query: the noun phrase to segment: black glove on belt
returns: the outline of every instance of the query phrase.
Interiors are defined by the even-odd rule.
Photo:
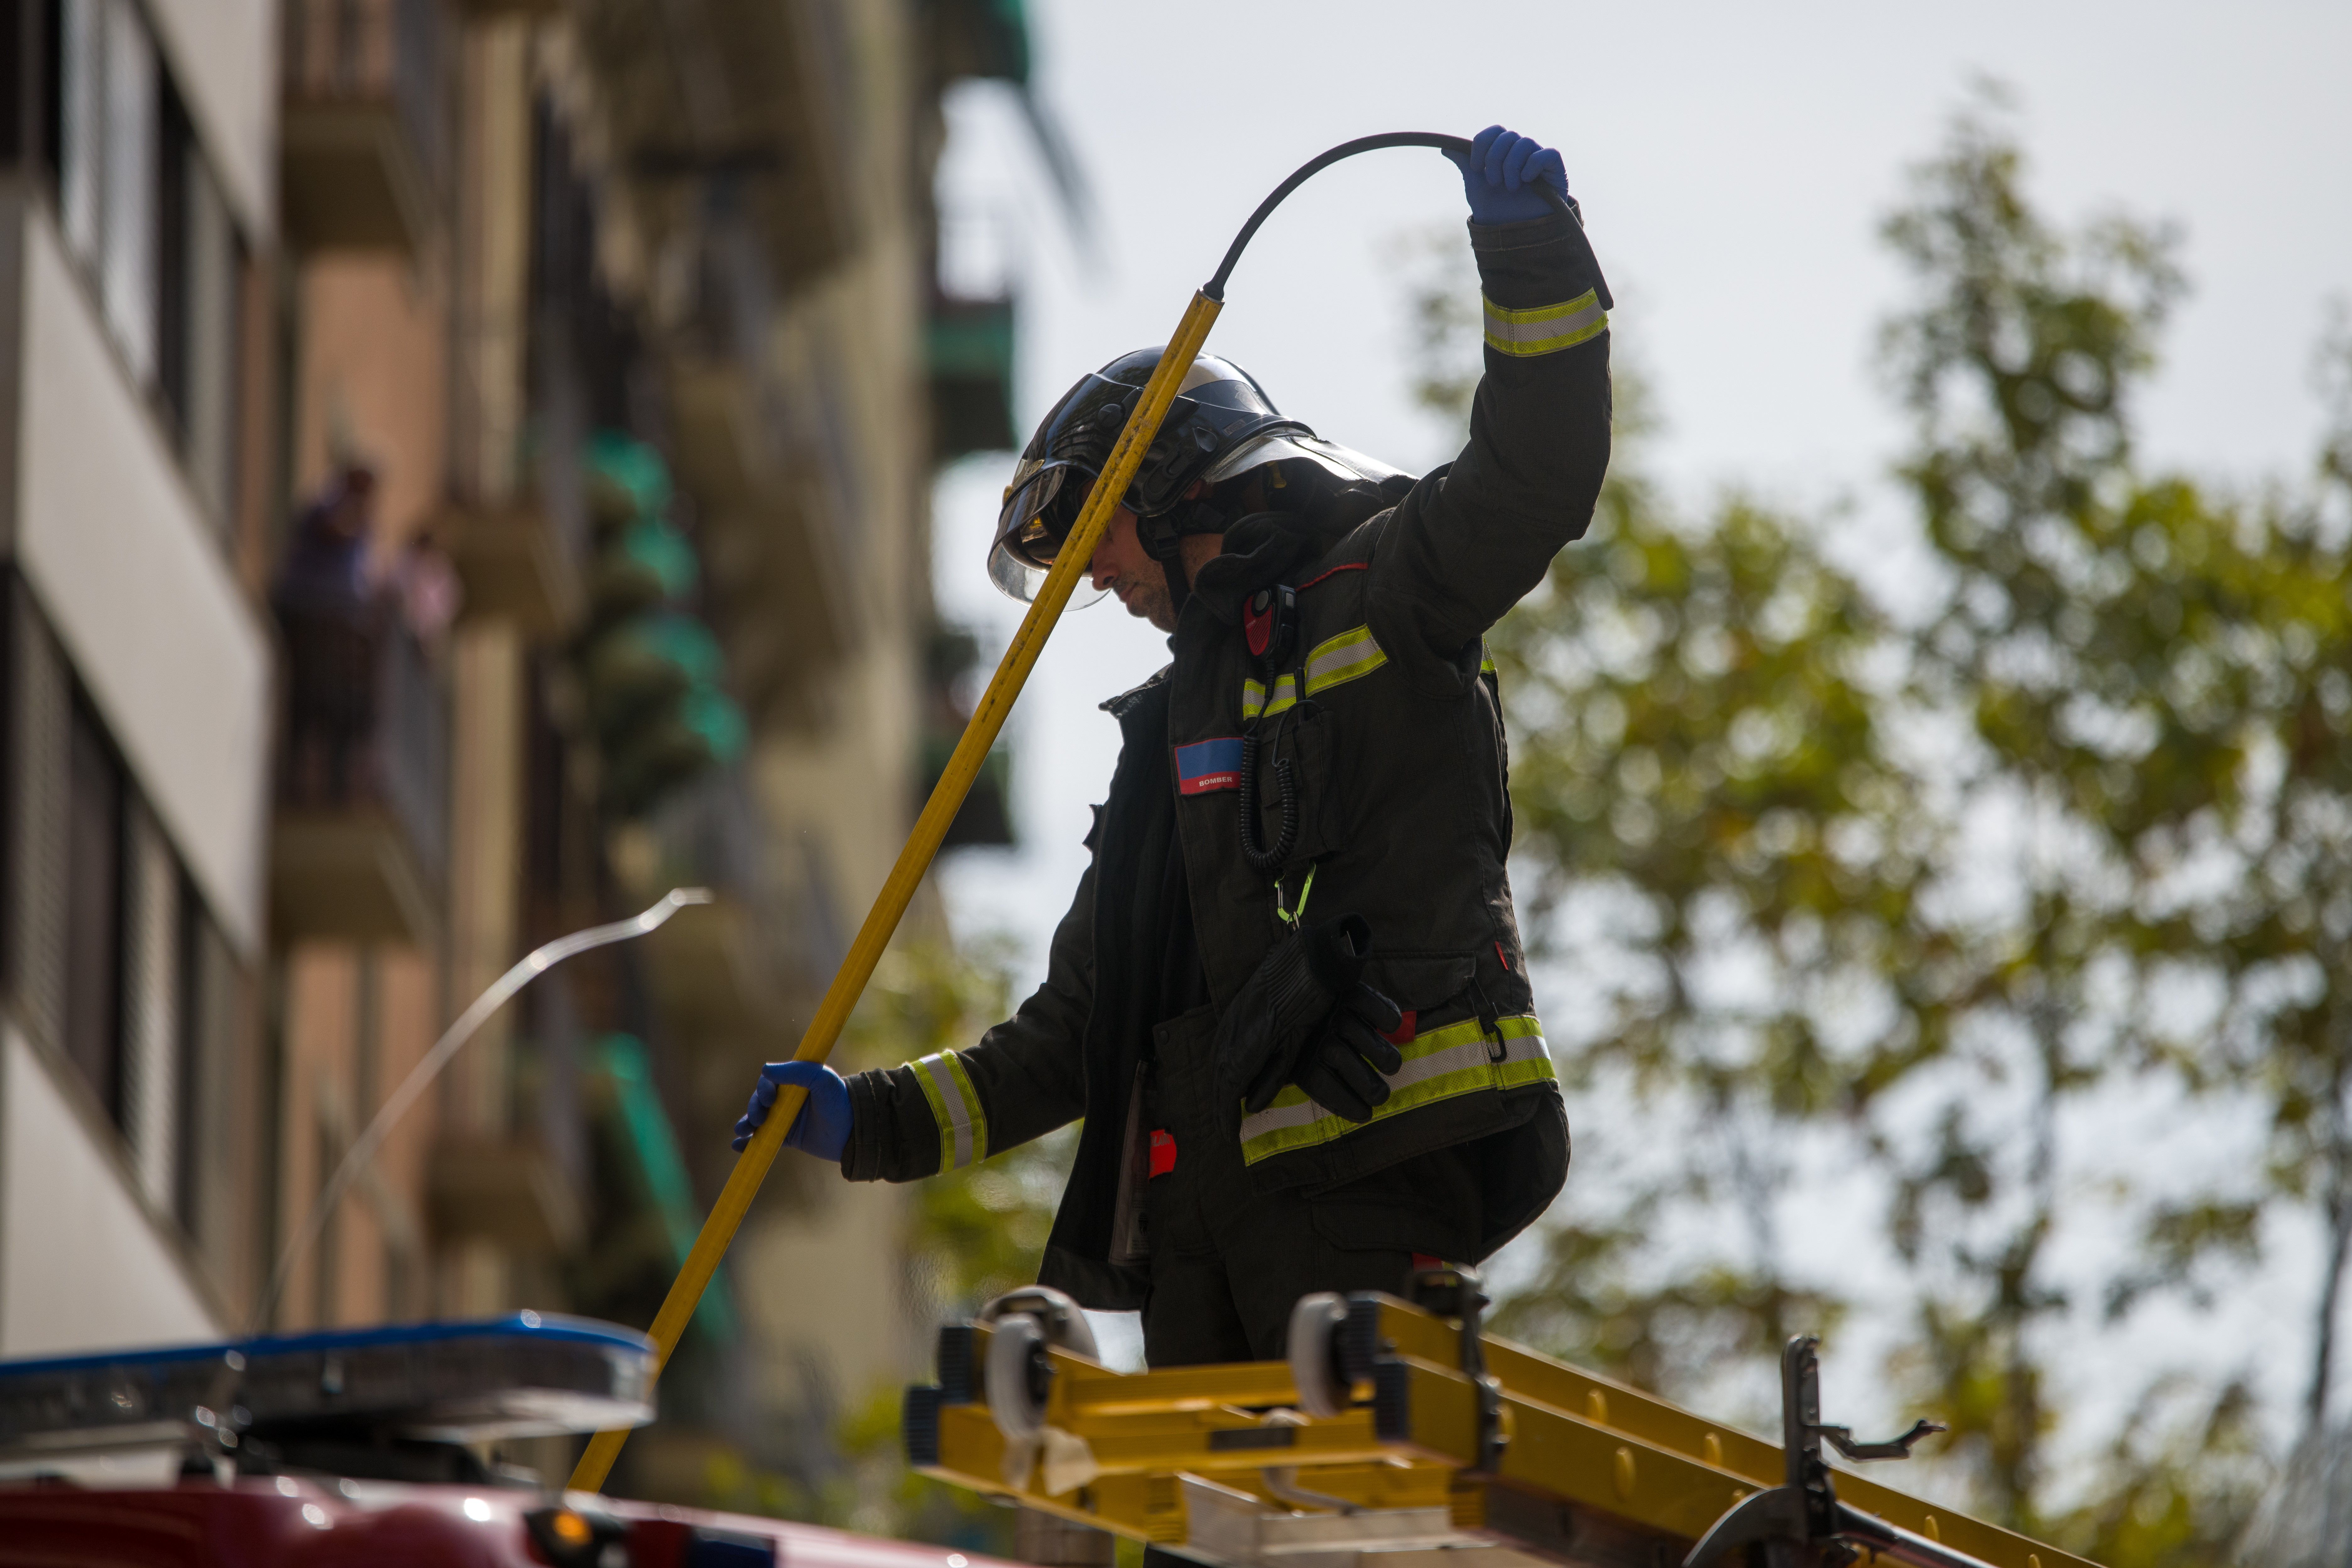
[[[1396,1005],[1360,979],[1372,938],[1367,921],[1353,914],[1292,932],[1267,955],[1226,1010],[1214,1041],[1220,1098],[1243,1100],[1245,1114],[1263,1110],[1286,1084],[1296,1081],[1318,1102],[1352,1121],[1365,1121],[1391,1092],[1380,1074],[1402,1068],[1402,1053],[1382,1036],[1400,1027],[1402,1016]]]

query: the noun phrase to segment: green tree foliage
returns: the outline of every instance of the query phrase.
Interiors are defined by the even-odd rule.
[[[2166,1077],[2192,1117],[2249,1095],[2266,1108],[2273,1144],[2267,1170],[2218,1171],[2204,1184],[2156,1191],[2139,1207],[2140,1255],[2103,1285],[2110,1319],[2159,1288],[2198,1294],[2257,1252],[2264,1216],[2315,1195],[2336,1246],[2319,1290],[2308,1419],[2323,1419],[2347,1219],[2343,936],[2352,930],[2344,744],[2352,563],[2318,493],[2279,487],[2252,501],[2222,499],[2136,460],[2128,398],[2153,363],[2155,333],[2181,286],[2166,233],[2116,219],[2054,235],[2020,197],[2018,152],[1981,119],[1964,119],[1886,235],[1919,282],[1920,304],[1888,330],[1888,359],[1916,422],[1916,445],[1902,471],[1951,593],[1916,646],[1916,694],[1966,717],[1972,747],[1959,766],[1971,805],[2000,805],[2022,831],[2005,864],[2011,899],[1970,927],[1974,1026],[2030,1095],[2005,1121],[1969,1111],[1980,1091],[1964,1079],[1943,1092],[1946,1148],[1930,1161],[1895,1159],[1900,1209],[1935,1218],[1905,1237],[1905,1258],[1963,1289],[1921,1291],[1916,1367],[1998,1512],[2031,1526],[2052,1506],[2042,1321],[2074,1305],[2053,1267],[2055,1237],[2087,1207],[2063,1142],[2118,1079]],[[2154,1562],[2210,1551],[2235,1527],[2249,1489],[2241,1393],[2224,1387],[2182,1436],[2151,1450],[2116,1446],[2104,1481],[2110,1497],[2177,1487],[2170,1539],[2099,1537]]]
[[[2041,1331],[2074,1304],[2052,1263],[2070,1191],[2069,1110],[2146,1057],[2148,968],[2170,945],[2151,906],[2142,839],[2179,827],[2226,793],[2243,762],[2227,725],[2173,726],[2164,676],[2180,629],[2147,612],[2151,551],[2131,549],[2141,501],[2131,474],[2127,393],[2152,363],[2152,334],[2179,288],[2164,236],[2116,220],[2074,237],[2047,230],[2022,198],[2018,153],[1981,120],[1962,120],[1944,154],[1915,175],[1913,205],[1888,221],[1886,237],[1917,279],[1919,305],[1889,327],[1887,358],[1916,420],[1918,443],[1901,468],[1937,562],[1952,575],[1945,605],[1916,641],[1912,696],[1961,717],[1968,731],[1946,761],[1968,836],[1981,898],[1954,918],[1961,981],[1945,997],[1937,1072],[1922,1087],[1935,1134],[1883,1131],[1877,1142],[1895,1181],[1894,1244],[1921,1280],[1908,1381],[1954,1427],[1948,1453],[1967,1465],[1985,1503],[2006,1521],[2037,1528],[2053,1425]],[[1986,852],[1995,820],[2011,841]],[[2185,493],[2168,514],[2202,511]]]
[[[1875,610],[1801,532],[1752,502],[1728,501],[1704,529],[1678,528],[1638,479],[1613,483],[1591,546],[1564,557],[1547,590],[1497,632],[1495,648],[1523,736],[1513,766],[1517,827],[1538,877],[1526,890],[1538,921],[1571,900],[1609,910],[1610,962],[1581,966],[1610,1006],[1610,1026],[1577,1047],[1568,1066],[1580,1084],[1609,1079],[1651,1099],[1679,1098],[1714,1136],[1689,1143],[1636,1197],[1636,1210],[1694,1201],[1719,1205],[1744,1235],[1742,1248],[1645,1288],[1618,1268],[1593,1272],[1593,1248],[1622,1258],[1633,1237],[1561,1231],[1550,1272],[1558,1288],[1526,1299],[1526,1326],[1565,1308],[1609,1361],[1646,1380],[1701,1375],[1724,1355],[1755,1361],[1801,1327],[1825,1322],[1832,1302],[1789,1283],[1774,1199],[1784,1185],[1788,1124],[1849,1113],[1887,1067],[1853,1058],[1901,1051],[1899,1041],[1837,1039],[1850,1001],[1912,968],[1893,948],[1908,944],[1923,849],[1901,820],[1905,795],[1863,667],[1885,632]],[[1570,1281],[1611,1280],[1596,1299]]]
[[[2320,1222],[2330,1254],[2316,1300],[2307,1421],[2325,1419],[2336,1303],[2352,1244],[2352,352],[2327,356],[2333,425],[2315,483],[2232,498],[2147,466],[2135,449],[2131,406],[2182,284],[2167,230],[2116,218],[2060,231],[2025,199],[2021,156],[1991,101],[1960,117],[1885,233],[1914,280],[1914,303],[1886,329],[1884,361],[1915,432],[1898,472],[1936,586],[1927,610],[1898,621],[1822,548],[1823,530],[1741,496],[1681,518],[1642,473],[1639,420],[1619,419],[1619,456],[1591,533],[1493,637],[1513,726],[1517,880],[1540,949],[1578,991],[1584,1032],[1552,1031],[1570,1094],[1638,1108],[1633,1127],[1580,1128],[1577,1172],[1531,1280],[1503,1309],[1507,1328],[1672,1393],[1715,1387],[1725,1366],[1764,1363],[1781,1337],[1866,1309],[1897,1337],[1892,1387],[1952,1427],[1934,1464],[1979,1510],[2117,1564],[2210,1561],[2236,1531],[2266,1470],[2251,1388],[2158,1369],[2112,1434],[2069,1426],[2051,1359],[2063,1340],[2168,1296],[2195,1306],[2230,1286],[2280,1224]],[[2113,1138],[2117,1106],[2155,1102],[2209,1130],[2252,1108],[2268,1126],[2269,1148],[2179,1169]],[[1425,277],[1413,319],[1423,401],[1454,422],[1465,413],[1460,283]],[[1873,1280],[1791,1260],[1786,1201],[1812,1157],[1810,1217],[1843,1226]],[[1821,1211],[1822,1166],[1872,1173],[1876,1204]]]

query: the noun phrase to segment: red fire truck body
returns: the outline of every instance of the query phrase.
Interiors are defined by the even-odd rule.
[[[435,1323],[0,1363],[0,1568],[406,1568],[406,1564],[565,1568],[976,1568],[964,1553],[803,1525],[555,1491],[485,1462],[486,1446],[510,1437],[583,1433],[651,1421],[655,1369],[650,1341],[611,1325],[524,1312],[498,1321]]]
[[[604,1568],[740,1568],[764,1563],[810,1568],[995,1568],[992,1560],[803,1525],[605,1499],[573,1499],[572,1517],[595,1521],[573,1551],[550,1539],[557,1514],[538,1493],[494,1488],[280,1479],[189,1482],[168,1489],[114,1490],[57,1483],[0,1484],[0,1568],[57,1568],[63,1564],[103,1564],[112,1568],[395,1568],[428,1563],[464,1568],[564,1568],[571,1563]]]

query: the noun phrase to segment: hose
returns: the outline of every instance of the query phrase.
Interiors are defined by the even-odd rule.
[[[1234,239],[1214,274],[1201,291],[1210,300],[1223,303],[1226,283],[1245,247],[1270,214],[1305,181],[1336,163],[1365,152],[1399,147],[1429,147],[1448,156],[1467,155],[1474,146],[1470,139],[1431,132],[1399,132],[1366,136],[1336,145],[1299,167],[1261,203]],[[1536,187],[1557,210],[1576,213],[1570,200],[1548,184],[1538,181]]]

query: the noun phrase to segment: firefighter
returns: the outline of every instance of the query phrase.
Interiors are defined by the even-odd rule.
[[[1087,1308],[1139,1310],[1152,1366],[1280,1357],[1293,1303],[1309,1290],[1400,1289],[1414,1264],[1483,1260],[1541,1214],[1566,1178],[1569,1129],[1535,1007],[1506,873],[1511,819],[1496,677],[1482,636],[1588,527],[1608,458],[1610,426],[1606,287],[1577,218],[1543,199],[1538,181],[1567,193],[1561,155],[1496,126],[1461,160],[1484,298],[1486,350],[1467,444],[1454,461],[1415,480],[1318,437],[1230,362],[1201,358],[1090,562],[1091,584],[1171,637],[1171,664],[1105,706],[1124,743],[1088,842],[1093,861],[1053,940],[1046,981],[976,1045],[845,1079],[818,1063],[771,1064],[736,1133],[740,1149],[786,1082],[810,1090],[790,1143],[838,1163],[848,1179],[907,1181],[966,1165],[1083,1118],[1080,1142],[1039,1275]],[[1044,420],[1017,467],[990,555],[994,583],[1024,599],[1041,583],[1159,355],[1147,349],[1081,379]]]

